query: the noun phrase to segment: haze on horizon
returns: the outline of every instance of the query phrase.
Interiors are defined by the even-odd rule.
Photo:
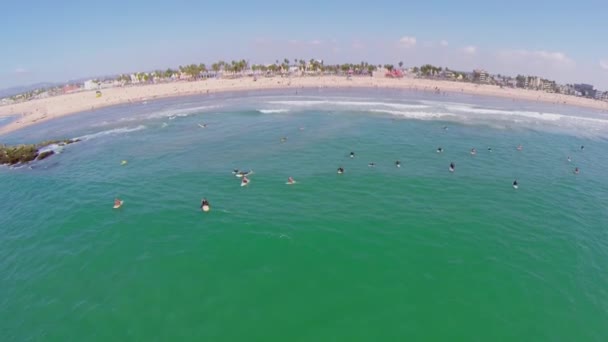
[[[275,1],[245,1],[200,3],[195,1],[163,2],[106,0],[102,2],[42,1],[38,0],[27,2],[9,0],[3,7],[5,17],[0,23],[0,40],[3,52],[0,56],[0,89],[42,82],[59,82],[82,77],[151,70],[187,64],[246,58],[253,63],[271,63],[278,59],[322,59],[329,63],[358,62],[365,61],[375,64],[404,62],[405,67],[428,63],[466,71],[481,67],[492,73],[537,75],[564,83],[589,83],[608,91],[608,45],[604,44],[602,38],[608,36],[608,2],[595,0],[579,3],[560,1],[545,3],[518,0],[498,3],[483,1],[431,1],[409,4],[398,1],[365,2],[349,1],[291,3]]]

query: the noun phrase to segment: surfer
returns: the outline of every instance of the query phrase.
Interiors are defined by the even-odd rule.
[[[203,198],[201,202],[201,206],[200,207],[202,211],[209,211],[210,207],[210,205],[207,199],[205,198]]]
[[[239,170],[237,169],[233,169],[233,172],[232,173],[236,175],[238,172],[239,174]]]
[[[518,189],[518,184],[517,180],[514,180],[513,183],[513,187],[514,189]]]
[[[350,158],[354,158],[355,157],[355,153],[354,152],[350,152]]]
[[[250,170],[248,171],[238,171],[235,175],[236,177],[240,178],[244,177],[243,178],[254,173],[252,172],[254,171]]]
[[[518,152],[519,151],[522,151],[523,149],[523,147],[520,143],[517,147]]]
[[[282,137],[281,140],[282,144],[283,143],[287,141],[287,137]]]
[[[372,162],[367,165],[370,167],[375,167],[375,163],[373,162]]]
[[[493,151],[491,147],[488,147],[488,151],[491,152]]]
[[[396,167],[399,168],[401,167],[401,164],[399,160],[398,159],[395,163]]]
[[[472,154],[470,155],[476,155],[476,149],[474,148],[472,148],[470,153]]]
[[[452,172],[456,171],[455,170],[455,164],[452,162],[451,162],[449,167],[449,171]]]
[[[241,186],[244,186],[248,184],[249,183],[249,179],[245,176],[244,175],[241,182]]]
[[[571,158],[569,155],[567,158],[568,163],[569,162],[571,162]]]
[[[446,131],[448,130],[448,126],[443,126],[443,130]]]
[[[580,171],[578,167],[576,167],[574,171],[574,174],[579,174]]]
[[[436,151],[438,152],[436,153],[442,153],[443,152],[443,148],[442,147],[438,147]]]
[[[337,169],[337,173],[339,174],[343,174],[344,172],[344,168],[340,167]]]
[[[287,185],[288,184],[294,184],[296,183],[294,179],[290,176],[291,177],[288,177]]]
[[[579,148],[582,150],[584,150],[585,147],[583,145]]]
[[[123,202],[123,201],[118,198],[115,198],[114,203],[114,209],[120,208],[122,206]]]

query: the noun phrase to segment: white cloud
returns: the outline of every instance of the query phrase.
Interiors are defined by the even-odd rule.
[[[472,55],[476,54],[477,52],[477,47],[472,45],[464,47],[462,51],[467,54]]]
[[[605,70],[608,70],[608,59],[603,59],[605,60],[600,60],[599,63],[600,67]]]
[[[318,40],[313,40],[309,43],[312,45],[321,45],[322,43],[322,41]]]
[[[441,46],[446,47],[449,45],[447,41],[445,40],[441,40],[440,43]]]
[[[417,37],[403,36],[399,41],[400,45],[407,48],[413,47],[415,46],[417,41],[416,38]]]
[[[19,67],[14,70],[14,73],[19,74],[27,73],[28,71],[29,70]]]

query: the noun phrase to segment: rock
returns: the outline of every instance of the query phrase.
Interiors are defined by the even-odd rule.
[[[0,145],[0,165],[4,164],[13,165],[23,163],[27,163],[34,160],[42,160],[55,154],[55,152],[51,150],[40,153],[39,150],[50,145],[56,144],[60,146],[64,146],[81,141],[78,139],[67,139],[65,140],[57,140],[47,141],[37,144],[28,144],[13,146]]]
[[[37,160],[42,160],[50,156],[55,154],[55,152],[53,151],[46,151],[39,154],[38,155],[36,159]]]

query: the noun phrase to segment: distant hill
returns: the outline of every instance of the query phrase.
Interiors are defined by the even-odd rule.
[[[44,82],[23,86],[18,86],[4,89],[0,89],[0,99],[24,93],[38,89],[44,88],[48,88],[66,85],[67,84],[81,84],[88,80],[93,79],[105,80],[106,79],[115,79],[117,75],[104,75],[102,76],[90,77],[86,77],[75,79],[70,80],[62,82]]]
[[[55,83],[43,82],[25,86],[18,86],[4,89],[0,89],[0,98],[3,98],[28,92],[36,89],[53,87],[63,84],[61,83]]]

